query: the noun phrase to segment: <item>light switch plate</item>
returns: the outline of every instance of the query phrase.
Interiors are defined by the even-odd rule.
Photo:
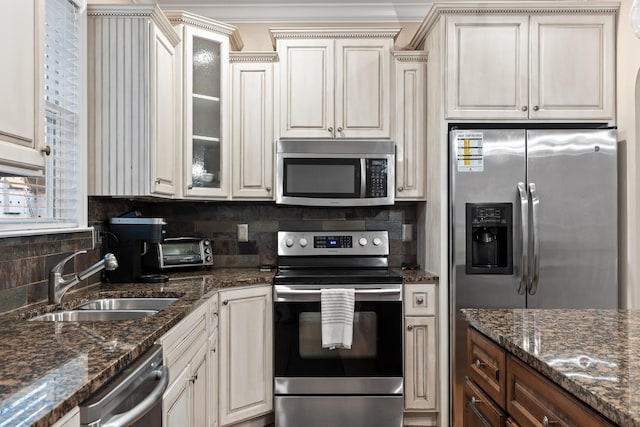
[[[248,224],[237,224],[237,238],[238,242],[248,242]]]

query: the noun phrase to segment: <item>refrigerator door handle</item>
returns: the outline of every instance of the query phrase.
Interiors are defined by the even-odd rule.
[[[538,211],[540,202],[537,193],[535,183],[529,183],[529,192],[531,197],[532,211],[532,227],[533,249],[533,257],[532,276],[530,284],[528,284],[528,293],[533,296],[537,291],[539,279],[540,263],[540,254],[539,219],[539,215]]]
[[[528,249],[529,245],[528,241],[529,237],[528,202],[528,196],[526,186],[522,181],[517,184],[520,199],[521,223],[521,273],[516,284],[517,293],[521,295],[524,294],[527,286],[528,276]]]

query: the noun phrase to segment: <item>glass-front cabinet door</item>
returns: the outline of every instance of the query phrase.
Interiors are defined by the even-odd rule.
[[[177,31],[182,36],[181,69],[179,75],[182,82],[183,153],[182,168],[182,197],[203,199],[212,198],[227,198],[229,194],[229,126],[230,122],[228,78],[230,38],[235,31],[235,27],[185,12],[165,12]]]

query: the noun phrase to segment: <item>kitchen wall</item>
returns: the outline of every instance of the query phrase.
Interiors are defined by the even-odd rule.
[[[132,210],[139,211],[143,216],[164,218],[168,223],[166,227],[167,237],[190,236],[205,237],[213,241],[215,267],[256,267],[262,265],[275,265],[277,261],[276,235],[278,230],[310,230],[314,231],[353,230],[388,230],[390,237],[390,265],[394,267],[416,263],[416,203],[401,203],[388,207],[352,208],[324,208],[277,206],[272,202],[233,202],[137,201],[121,199],[90,197],[89,202],[89,223],[97,229],[106,232],[110,218]],[[236,226],[239,222],[248,224],[249,242],[238,242],[236,238]],[[414,235],[411,242],[402,242],[402,224],[413,225]]]

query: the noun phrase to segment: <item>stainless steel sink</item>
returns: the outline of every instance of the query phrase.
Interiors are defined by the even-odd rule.
[[[163,309],[174,303],[179,298],[104,298],[102,299],[91,300],[76,307],[76,309],[83,310],[99,310],[103,311],[120,310],[154,310],[158,311]]]
[[[137,319],[149,316],[158,312],[158,310],[150,310],[70,310],[47,313],[34,317],[28,320],[35,321],[112,321]]]

